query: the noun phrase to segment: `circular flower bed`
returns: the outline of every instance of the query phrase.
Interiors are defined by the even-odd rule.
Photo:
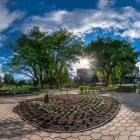
[[[81,95],[57,95],[50,99],[49,98],[49,102],[45,104],[43,100],[41,99],[28,100],[21,103],[18,109],[20,114],[22,118],[34,125],[47,130],[49,131],[62,132],[66,132],[83,131],[88,129],[97,127],[107,122],[112,119],[116,115],[119,110],[120,106],[119,102],[110,97],[96,96],[92,97]]]

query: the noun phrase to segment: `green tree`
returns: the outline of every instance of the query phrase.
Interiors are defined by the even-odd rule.
[[[95,56],[97,60],[97,62],[95,62],[98,70],[102,73],[105,81],[106,86],[107,85],[111,77],[111,76],[115,76],[117,70],[119,70],[120,71],[119,76],[121,79],[125,77],[128,73],[132,73],[138,58],[139,54],[139,52],[135,52],[135,48],[133,48],[131,44],[126,41],[122,40],[113,39],[109,38],[97,38],[97,40],[91,42],[86,49],[88,55],[90,55],[94,54],[94,58]]]
[[[33,81],[35,86],[39,83],[40,83],[43,89],[43,84],[44,78],[46,78],[50,87],[51,88],[52,88],[59,85],[62,81],[63,76],[65,76],[65,71],[68,71],[71,67],[72,63],[76,62],[78,60],[76,56],[81,54],[82,47],[82,43],[80,39],[71,33],[64,29],[60,29],[60,30],[49,34],[40,30],[39,27],[34,27],[34,28],[30,30],[25,34],[24,34],[17,40],[16,44],[10,46],[11,49],[14,53],[15,54],[11,62],[8,64],[12,70],[21,73],[25,74],[30,77]]]
[[[46,46],[44,46],[44,50],[45,54],[42,61],[46,76],[48,80],[50,87],[51,88],[53,88],[56,84],[57,88],[62,82],[63,77],[65,77],[65,72],[71,69],[72,63],[76,62],[78,60],[77,56],[81,55],[82,49],[82,44],[81,39],[64,29],[60,29],[60,30],[48,35],[44,43],[48,45]]]
[[[10,73],[8,73],[4,75],[4,84],[11,85],[9,84],[14,84],[14,78],[12,74]]]

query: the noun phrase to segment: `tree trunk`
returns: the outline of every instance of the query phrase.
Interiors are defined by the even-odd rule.
[[[105,86],[107,86],[109,82],[109,74],[107,74],[105,80]]]
[[[38,81],[38,80],[33,79],[33,86],[36,87],[37,87]]]
[[[42,72],[42,68],[43,67],[39,66],[40,72],[40,80],[41,88],[44,89],[43,79]]]

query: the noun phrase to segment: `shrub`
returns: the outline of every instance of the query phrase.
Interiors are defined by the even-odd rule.
[[[118,86],[117,91],[124,92],[133,92],[134,90],[134,86],[126,86],[122,85],[124,86]]]
[[[140,84],[135,87],[138,89],[140,89]]]
[[[84,86],[80,86],[80,92],[83,93],[84,91]]]
[[[90,87],[88,86],[84,86],[85,93],[86,92],[88,92]]]
[[[90,87],[91,86],[80,86],[79,89],[80,87],[80,92],[83,93],[84,92],[88,92]]]

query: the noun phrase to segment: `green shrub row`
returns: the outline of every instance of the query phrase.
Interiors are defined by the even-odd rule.
[[[134,90],[134,86],[118,86],[117,91],[124,92],[133,92]]]
[[[91,86],[80,86],[79,88],[81,93],[86,92],[88,92],[90,87]]]
[[[140,89],[140,84],[135,87],[138,89]]]

